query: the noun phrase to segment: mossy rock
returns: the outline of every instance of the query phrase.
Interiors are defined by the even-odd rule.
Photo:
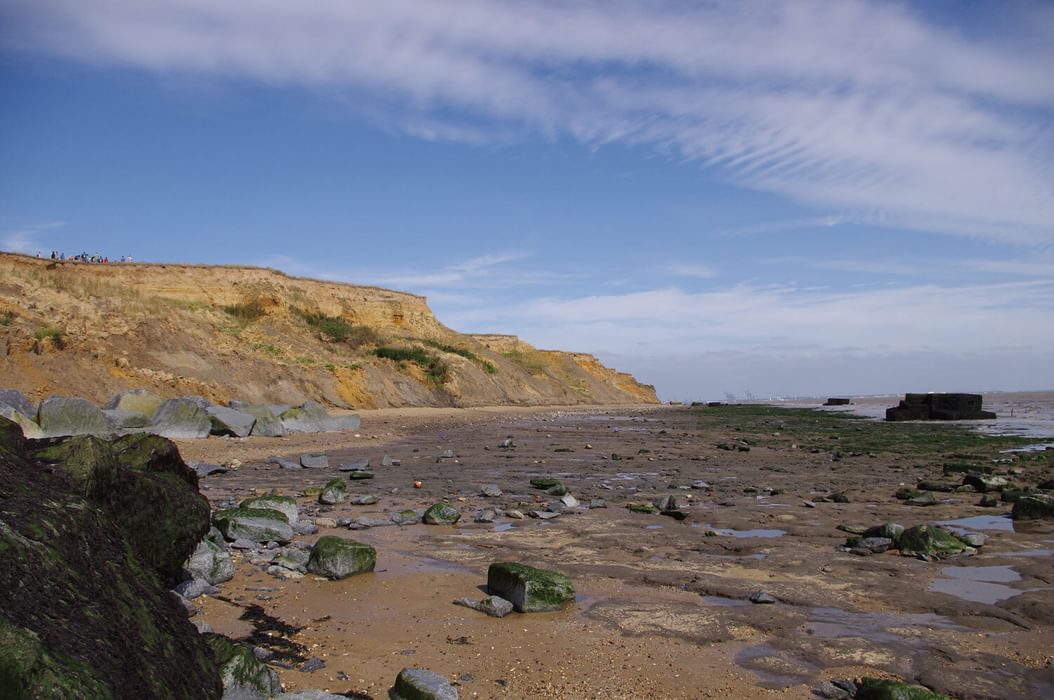
[[[887,523],[866,529],[862,534],[863,538],[881,537],[890,539],[896,548],[898,544],[901,536],[905,530],[904,526],[896,523]]]
[[[37,423],[45,436],[52,437],[78,435],[95,435],[104,436],[110,434],[109,424],[101,410],[89,401],[80,398],[50,397],[42,402],[38,408]]]
[[[1054,519],[1054,497],[1038,493],[1020,497],[1014,504],[1010,517],[1015,520],[1044,519]]]
[[[18,424],[6,418],[0,416],[0,456],[12,457],[23,452],[25,447],[25,440],[23,432]]]
[[[962,484],[973,486],[979,492],[983,492],[1001,491],[1011,485],[1009,481],[1003,477],[985,474],[974,473],[965,475]]]
[[[949,700],[948,696],[931,691],[923,686],[909,684],[898,681],[870,678],[863,678],[857,686],[856,700]]]
[[[87,664],[61,655],[50,653],[37,634],[31,630],[15,626],[0,614],[0,697],[13,699],[45,697],[60,698],[97,698],[101,700],[114,697],[112,691]]]
[[[346,483],[343,479],[337,478],[326,483],[318,497],[318,503],[325,505],[332,505],[344,502],[348,496],[348,488]]]
[[[256,695],[270,697],[282,692],[278,674],[255,656],[251,647],[245,644],[238,643],[220,635],[208,634],[206,640],[213,653],[214,660],[219,670],[224,690],[224,696],[242,697]]]
[[[332,579],[342,579],[351,575],[373,571],[376,564],[376,551],[373,547],[357,541],[333,536],[321,536],[313,547],[306,566],[308,571]]]
[[[537,489],[547,490],[556,486],[561,485],[561,481],[554,478],[535,478],[530,480],[530,485]]]
[[[631,512],[643,514],[657,514],[660,512],[658,507],[651,503],[629,503],[625,505]]]
[[[442,503],[437,503],[430,507],[423,515],[422,520],[425,524],[436,525],[444,525],[453,524],[459,521],[461,517],[461,513],[455,507]]]
[[[424,669],[406,668],[400,672],[389,694],[390,700],[458,700],[459,696],[457,689],[444,677],[436,673]]]
[[[233,578],[235,571],[233,560],[222,543],[217,543],[212,539],[206,536],[199,544],[185,563],[183,568],[194,578],[204,580],[213,585],[225,582]]]
[[[487,587],[489,593],[510,600],[518,612],[538,612],[559,610],[566,603],[574,600],[575,588],[570,578],[562,573],[540,569],[519,563],[507,562],[492,563],[488,570]]]
[[[908,529],[903,532],[898,541],[898,547],[902,555],[941,559],[960,554],[971,553],[976,551],[957,538],[940,528],[929,525],[920,525]]]
[[[267,494],[265,495],[252,497],[242,501],[239,506],[243,508],[277,510],[285,515],[290,525],[294,526],[298,523],[299,513],[299,509],[296,500],[291,497],[274,494]]]
[[[287,543],[293,539],[293,531],[284,513],[271,509],[238,507],[219,511],[213,514],[212,521],[228,540],[244,539],[256,542],[272,542]]]

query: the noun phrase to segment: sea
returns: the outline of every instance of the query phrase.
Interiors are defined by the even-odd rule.
[[[1031,392],[997,392],[983,393],[983,409],[996,413],[996,418],[991,420],[959,421],[954,422],[986,434],[995,435],[1008,435],[1037,438],[1037,442],[1022,449],[1054,449],[1054,391],[1035,391]],[[876,420],[884,420],[886,408],[896,406],[904,395],[851,396],[842,395],[841,398],[850,398],[852,402],[849,406],[822,406],[828,397],[783,399],[771,400],[764,402],[783,406],[816,408],[821,407],[825,410],[848,412]]]

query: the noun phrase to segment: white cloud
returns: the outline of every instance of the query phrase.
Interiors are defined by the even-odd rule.
[[[50,223],[33,225],[10,230],[0,231],[0,239],[3,249],[13,252],[28,254],[42,253],[46,252],[50,254],[50,248],[39,237],[47,231],[63,227],[64,222],[52,222]]]
[[[1035,246],[1050,245],[1054,215],[1054,135],[1048,123],[1054,100],[1054,14],[1041,6],[1014,5],[1021,18],[1013,35],[971,40],[910,10],[905,4],[860,0],[759,0],[755,2],[530,2],[399,0],[371,2],[256,0],[252,3],[217,3],[210,0],[156,0],[131,4],[124,0],[7,0],[0,11],[0,40],[9,48],[44,51],[95,63],[123,65],[163,72],[190,72],[356,93],[381,122],[426,139],[505,140],[518,129],[550,139],[569,135],[592,147],[611,142],[648,145],[677,158],[700,159],[743,186],[774,192],[851,218],[878,217],[889,225]]]

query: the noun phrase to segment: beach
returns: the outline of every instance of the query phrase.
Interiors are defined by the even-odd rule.
[[[333,582],[313,575],[285,579],[268,573],[266,552],[235,552],[237,574],[214,595],[194,599],[200,615],[215,631],[273,648],[285,689],[322,688],[359,697],[383,698],[400,668],[425,667],[458,684],[461,697],[636,698],[765,697],[808,698],[823,681],[865,677],[901,678],[961,697],[1036,698],[1054,693],[1053,527],[1009,520],[1010,502],[983,509],[976,491],[939,491],[925,508],[895,498],[894,493],[921,480],[957,482],[961,475],[942,475],[942,465],[963,458],[991,464],[1017,482],[1031,485],[1053,477],[1052,461],[1046,452],[1005,453],[1026,443],[1021,438],[985,438],[959,426],[904,426],[761,407],[647,407],[560,409],[412,409],[363,412],[359,433],[178,442],[187,462],[234,463],[238,468],[201,478],[201,489],[216,509],[267,491],[297,497],[301,518],[321,522],[319,533],[296,538],[309,543],[323,534],[355,539],[377,548],[376,571]],[[576,587],[577,599],[560,611],[494,618],[452,603],[457,598],[482,596],[491,562],[516,561],[569,574]],[[930,562],[890,551],[866,556],[846,550],[847,531],[887,523],[943,523],[988,536],[973,555]],[[339,466],[369,459],[374,478],[348,482],[351,496],[376,495],[375,504],[322,506],[313,489],[347,474]],[[446,501],[463,513],[457,525],[391,524],[391,514]],[[510,512],[550,511],[555,498],[529,484],[539,477],[560,479],[579,503],[548,519],[510,517]],[[330,467],[295,471],[266,463],[267,456],[326,451]],[[673,495],[678,518],[630,511],[627,504],[645,504]],[[492,522],[472,522],[486,509],[499,510]],[[749,602],[759,590],[775,600],[770,605]],[[499,486],[502,496],[482,496],[483,485]],[[311,658],[325,663],[315,671],[300,671]],[[399,464],[381,466],[386,455]]]

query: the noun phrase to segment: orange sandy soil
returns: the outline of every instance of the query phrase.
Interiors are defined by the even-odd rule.
[[[889,554],[861,558],[839,550],[846,537],[836,524],[920,523],[994,512],[976,507],[977,494],[943,494],[939,506],[913,509],[890,497],[897,487],[933,470],[888,456],[840,462],[784,444],[741,452],[717,450],[717,443],[742,437],[741,433],[701,430],[689,411],[671,406],[591,409],[392,409],[363,412],[360,433],[179,442],[187,461],[243,462],[237,470],[202,478],[202,491],[217,508],[269,490],[299,498],[301,518],[386,518],[389,513],[446,500],[464,513],[457,526],[389,526],[356,531],[326,527],[319,532],[368,542],[379,552],[376,572],[333,582],[313,576],[281,581],[236,553],[237,574],[216,597],[197,599],[202,618],[220,633],[244,638],[253,627],[240,618],[250,603],[300,630],[290,636],[306,657],[322,658],[326,668],[310,673],[280,669],[285,689],[319,688],[381,699],[402,667],[430,668],[457,683],[462,698],[811,698],[820,681],[868,675],[905,678],[968,697],[1042,697],[1054,687],[1054,592],[1050,557],[1029,554],[1053,548],[1054,533],[988,531],[989,542],[978,556],[935,564]],[[488,564],[506,559],[567,572],[575,582],[579,599],[560,612],[492,618],[452,603],[458,597],[482,597]],[[1021,594],[993,605],[967,601],[928,589],[945,568],[1014,565]],[[527,483],[536,476],[558,476],[584,504],[601,497],[609,505],[545,521],[498,518],[491,524],[472,522],[483,507],[528,510],[554,500]],[[337,464],[370,458],[375,479],[350,482],[350,493],[379,495],[375,506],[322,506],[302,492],[341,475]],[[295,455],[304,451],[327,451],[330,469],[288,470],[261,463],[270,454]],[[669,494],[679,496],[687,520],[632,513],[623,506]],[[844,491],[851,501],[804,507],[802,500]],[[761,588],[778,598],[777,605],[750,605],[746,599]],[[763,499],[743,492],[746,486],[779,488],[783,493]],[[480,495],[480,485],[498,484],[505,495],[491,500]],[[379,467],[385,453],[402,461],[399,467]],[[436,454],[451,448],[458,457],[438,464]],[[711,490],[678,489],[702,478]],[[498,449],[505,436],[514,437],[515,449]]]

